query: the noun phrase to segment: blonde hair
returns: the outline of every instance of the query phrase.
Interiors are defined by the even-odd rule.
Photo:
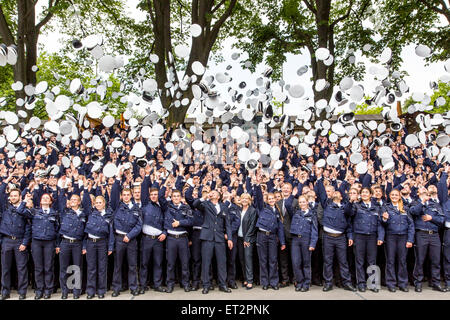
[[[251,195],[247,193],[242,193],[240,197],[242,201],[242,198],[247,198],[251,203],[252,199]]]
[[[106,201],[104,197],[105,196],[99,195],[95,197],[95,202],[97,199],[101,199],[104,204],[105,205],[106,205]]]
[[[399,195],[399,199],[397,204],[398,210],[402,213],[404,213],[405,212],[404,207],[403,201],[401,197],[400,191],[396,189],[393,189],[390,193],[389,195],[391,196],[393,192],[397,192]]]

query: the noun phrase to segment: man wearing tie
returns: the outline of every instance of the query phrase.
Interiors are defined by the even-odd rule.
[[[140,272],[139,277],[140,287],[139,294],[144,294],[147,281],[148,269],[148,264],[151,258],[153,263],[153,278],[154,290],[158,292],[166,292],[165,288],[162,287],[162,267],[164,251],[164,242],[167,236],[167,232],[164,227],[164,215],[158,199],[164,196],[163,192],[159,191],[155,188],[151,188],[149,192],[150,181],[149,174],[147,174],[142,183],[142,203],[143,207],[142,211],[143,219],[143,226],[142,231],[143,235],[141,239],[141,251]]]
[[[204,220],[200,237],[202,241],[202,276],[203,294],[208,294],[210,285],[209,272],[214,252],[216,257],[218,270],[218,274],[219,290],[228,293],[232,291],[226,285],[226,255],[225,240],[227,240],[228,247],[230,250],[233,248],[232,233],[228,208],[224,204],[219,202],[220,196],[218,191],[214,190],[209,193],[209,199],[207,202],[202,198],[194,200],[193,206],[203,212],[204,216]]]
[[[423,266],[428,252],[431,264],[432,286],[433,290],[444,292],[446,291],[440,284],[440,257],[441,243],[438,232],[444,221],[444,216],[442,208],[437,197],[437,186],[431,185],[428,190],[422,187],[419,191],[420,200],[415,206],[411,207],[410,212],[413,217],[416,231],[416,245],[415,249],[416,257],[415,265],[413,274],[416,293],[422,291],[423,271]]]
[[[292,237],[290,232],[291,224],[291,217],[289,212],[286,208],[285,202],[291,203],[292,208],[297,208],[298,204],[298,200],[294,196],[292,193],[292,184],[287,182],[282,185],[282,195],[283,199],[278,201],[276,204],[277,208],[279,208],[281,220],[283,224],[286,244],[286,250],[279,250],[280,265],[281,277],[281,282],[280,287],[285,287],[289,285],[290,279],[290,273],[291,259],[290,255],[291,249],[290,249]]]
[[[120,185],[117,179],[112,188],[111,195],[111,206],[114,211],[114,220],[113,225],[115,236],[115,258],[113,280],[112,284],[113,290],[112,297],[118,297],[122,288],[122,267],[125,254],[127,255],[128,271],[128,277],[129,287],[133,296],[138,295],[137,268],[137,242],[136,238],[140,233],[142,229],[142,209],[139,204],[131,202],[132,195],[132,191],[128,188],[123,189],[121,196],[123,202],[120,202],[119,191]]]

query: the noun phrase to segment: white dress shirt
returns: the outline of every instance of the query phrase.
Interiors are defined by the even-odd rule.
[[[239,229],[238,230],[238,237],[243,237],[243,230],[242,225],[243,227],[243,221],[246,213],[248,209],[246,211],[242,210],[241,214],[240,225]]]

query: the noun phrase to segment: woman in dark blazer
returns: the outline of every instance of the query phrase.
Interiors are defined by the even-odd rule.
[[[256,210],[252,205],[252,197],[247,193],[243,193],[240,198],[241,205],[239,211],[241,219],[240,227],[238,231],[237,250],[244,277],[244,283],[243,283],[247,290],[253,289],[253,250],[256,240],[256,234],[257,230],[256,226],[257,218],[257,214]]]

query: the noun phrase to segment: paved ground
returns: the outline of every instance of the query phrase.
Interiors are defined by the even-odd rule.
[[[156,292],[152,290],[146,292],[146,294],[134,297],[127,291],[122,292],[119,297],[111,298],[112,291],[107,292],[104,300],[203,300],[302,300],[399,300],[450,300],[450,292],[441,293],[424,286],[422,293],[415,293],[413,287],[409,287],[410,291],[406,293],[399,291],[395,293],[388,292],[385,286],[377,294],[370,291],[364,293],[356,292],[351,292],[335,287],[331,292],[323,292],[321,287],[313,286],[308,293],[295,292],[292,285],[286,288],[281,288],[277,291],[270,289],[264,292],[259,285],[250,291],[240,287],[231,293],[226,293],[220,292],[217,288],[206,295],[203,295],[200,290],[193,292],[185,293],[183,289],[176,287],[172,294]],[[29,290],[27,296],[27,300],[34,300],[34,292]],[[60,300],[60,293],[52,295],[51,300]],[[16,292],[11,294],[11,300],[17,300],[18,296]],[[86,295],[82,295],[79,300],[87,300]],[[71,294],[68,300],[73,301]],[[96,296],[93,300],[97,301],[99,300]]]

